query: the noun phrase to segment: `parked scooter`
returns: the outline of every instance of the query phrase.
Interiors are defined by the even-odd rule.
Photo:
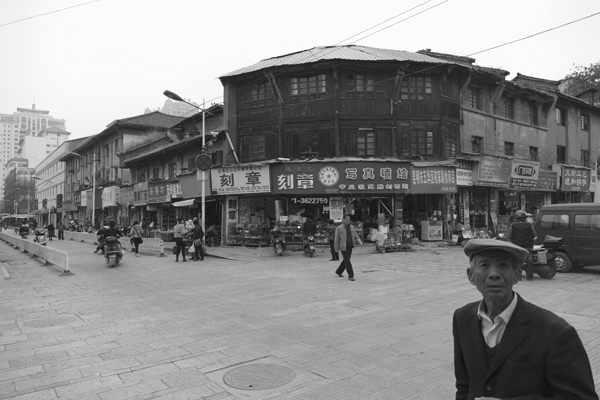
[[[39,229],[34,232],[34,237],[33,241],[36,243],[38,243],[45,246],[47,245],[46,237],[45,233],[46,233],[44,229]]]
[[[533,271],[542,278],[547,279],[553,278],[556,274],[556,264],[555,260],[556,254],[555,250],[562,245],[563,240],[564,239],[547,235],[544,239],[543,245],[534,245],[534,248],[531,253],[531,256],[533,264]]]
[[[271,244],[275,253],[281,256],[285,247],[285,243],[283,235],[280,229],[276,227],[272,229],[271,228],[270,234],[271,232]]]
[[[303,249],[304,255],[312,258],[313,257],[316,250],[315,243],[315,238],[313,234],[308,234],[303,237]]]
[[[22,239],[26,239],[28,238],[29,230],[29,226],[24,224],[19,227],[19,234]]]
[[[117,237],[113,236],[109,236],[104,239],[104,256],[107,263],[109,267],[115,267],[121,260],[123,256],[123,251],[119,241],[118,241]]]

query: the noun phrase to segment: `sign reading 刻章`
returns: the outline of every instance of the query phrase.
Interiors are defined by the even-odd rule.
[[[273,185],[273,193],[310,195],[325,194],[360,193],[409,193],[410,187],[410,163],[362,161],[354,161],[352,162],[337,162],[333,163],[323,162],[284,163],[272,165]]]
[[[267,193],[271,190],[269,166],[265,164],[261,165],[240,165],[232,167],[217,168],[211,170],[212,190],[217,192],[220,195],[256,193]]]

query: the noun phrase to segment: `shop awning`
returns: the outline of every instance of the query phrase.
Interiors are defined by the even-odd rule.
[[[173,203],[173,206],[178,207],[190,206],[194,204],[195,200],[196,199],[187,199],[189,200],[185,200],[176,202]]]

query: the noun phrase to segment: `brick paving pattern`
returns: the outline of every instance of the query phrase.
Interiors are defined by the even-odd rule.
[[[374,249],[366,247],[352,256],[357,280],[340,279],[333,273],[338,263],[330,262],[328,252],[318,252],[312,260],[290,251],[277,258],[270,249],[212,249],[213,253],[234,259],[207,257],[204,262],[175,263],[172,255],[163,258],[142,253],[138,259],[126,254],[122,264],[112,269],[106,268],[101,255],[93,255],[93,245],[62,241],[48,244],[70,253],[72,277],[58,277],[60,271],[0,242],[0,260],[10,279],[3,280],[0,273],[0,399],[28,400],[65,399],[83,400],[186,399],[228,400],[241,399],[430,399],[453,398],[454,386],[451,321],[453,310],[481,297],[466,278],[467,261],[460,248],[427,247],[411,253],[368,254]],[[522,281],[514,288],[525,298],[562,316],[577,328],[590,357],[597,388],[600,384],[600,298],[596,295],[600,281],[600,268],[591,268],[545,280]],[[281,386],[251,391],[234,390],[223,381],[226,371],[267,362],[274,359],[297,375]]]

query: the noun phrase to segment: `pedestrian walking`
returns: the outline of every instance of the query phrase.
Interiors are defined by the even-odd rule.
[[[335,236],[336,226],[333,220],[331,218],[329,221],[329,225],[327,229],[328,235],[328,237],[332,259],[329,261],[339,261],[339,254],[335,249]]]
[[[139,244],[143,243],[142,232],[142,230],[138,222],[139,221],[134,221],[132,226],[129,232],[129,235],[131,239],[131,241],[134,247],[136,257],[139,257]]]
[[[335,230],[334,247],[334,251],[341,251],[343,259],[336,271],[336,273],[339,277],[343,277],[343,272],[346,270],[348,274],[348,279],[351,281],[355,281],[353,268],[351,262],[352,249],[355,247],[355,242],[362,246],[362,242],[358,236],[354,228],[350,223],[350,215],[345,215],[341,225]]]
[[[65,227],[63,222],[62,221],[57,223],[58,239],[59,240],[64,240],[64,231]]]
[[[483,299],[469,304],[455,311],[453,318],[454,362],[457,400],[476,399],[576,399],[597,400],[590,363],[585,349],[575,329],[564,320],[551,312],[526,301],[512,289],[520,279],[524,260],[530,254],[527,250],[512,243],[489,239],[470,239],[463,249],[471,263],[467,271],[468,280],[482,294]]]
[[[519,246],[525,249],[529,252],[529,256],[526,258],[524,266],[525,266],[526,278],[528,280],[533,280],[533,264],[531,254],[537,234],[532,224],[526,220],[527,216],[525,212],[520,210],[515,213],[515,221],[509,226],[507,234],[507,240],[518,246]]]
[[[182,219],[178,218],[176,224],[174,228],[174,236],[176,243],[176,251],[175,253],[176,257],[175,261],[178,262],[180,253],[182,257],[182,262],[186,262],[185,245],[184,241],[184,237],[187,233],[185,226]]]
[[[204,233],[197,219],[193,220],[194,227],[192,233],[192,238],[194,246],[194,256],[193,260],[196,261],[200,260],[204,260],[204,256],[203,243]]]
[[[47,228],[49,241],[52,241],[52,238],[55,237],[55,228],[53,224],[51,223],[47,225]]]

